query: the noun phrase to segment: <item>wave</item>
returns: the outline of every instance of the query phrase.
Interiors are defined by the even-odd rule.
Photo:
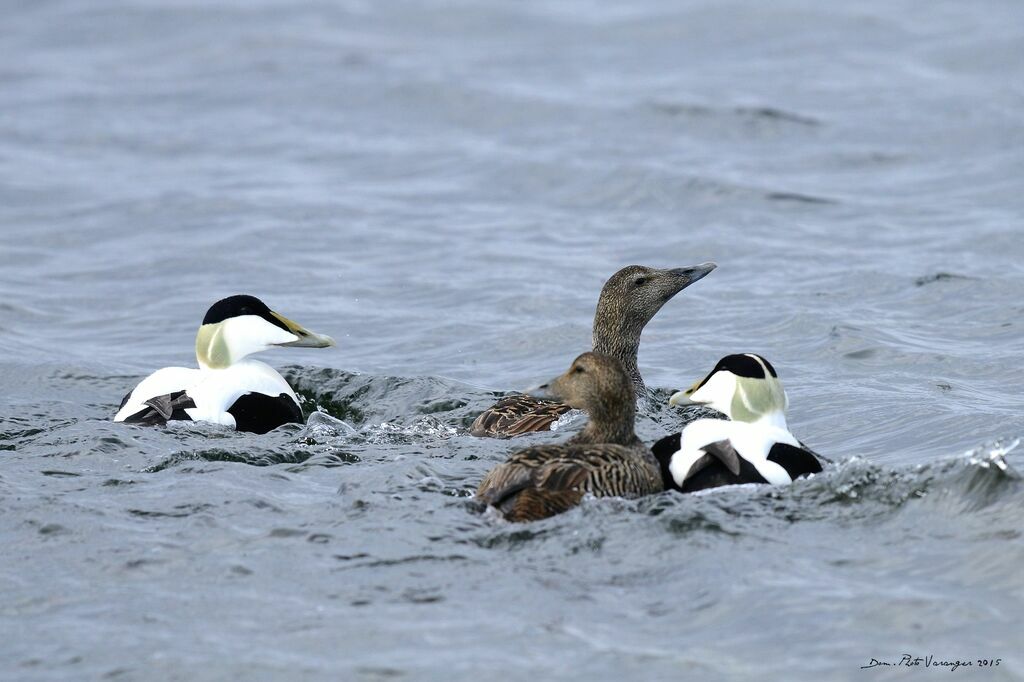
[[[428,495],[439,494],[466,504],[482,475],[512,450],[539,442],[560,441],[586,421],[579,417],[563,420],[556,432],[544,432],[507,442],[469,437],[466,430],[476,414],[501,394],[440,377],[400,377],[363,374],[338,370],[290,368],[284,371],[310,410],[306,425],[287,425],[263,436],[231,432],[205,424],[178,422],[163,428],[139,428],[110,423],[107,419],[53,419],[48,425],[28,418],[10,418],[0,433],[0,451],[29,450],[42,456],[65,457],[78,453],[122,458],[133,470],[148,473],[190,469],[193,462],[223,462],[259,466],[285,466],[291,471],[340,467],[397,467],[404,475],[391,478],[388,484]],[[857,521],[882,518],[912,507],[946,514],[979,512],[993,505],[1021,505],[1021,477],[1010,463],[1019,439],[988,443],[962,455],[911,466],[892,466],[854,456],[827,466],[821,474],[786,487],[738,486],[689,495],[667,493],[636,501],[592,500],[561,519],[541,523],[571,524],[573,515],[617,514],[622,508],[655,517],[674,535],[709,529],[727,534],[743,532],[749,519],[768,518],[774,522]],[[649,441],[677,427],[680,416],[665,406],[668,391],[655,389],[638,414],[638,432]],[[361,474],[345,474],[356,480]]]
[[[759,537],[769,541],[786,536],[784,528],[798,523],[870,526],[904,518],[913,526],[920,515],[958,517],[984,513],[1006,519],[1018,518],[1024,510],[1023,479],[1007,460],[1006,454],[1017,447],[1019,439],[986,445],[964,455],[914,467],[892,468],[858,458],[827,466],[822,473],[786,486],[750,485],[730,486],[685,495],[671,491],[636,500],[586,498],[581,506],[563,515],[521,527],[505,522],[494,514],[485,515],[491,528],[475,540],[480,546],[508,548],[578,533],[581,527],[606,529],[609,524],[630,523],[627,517],[639,514],[655,517],[658,527],[671,536],[700,541],[705,536]],[[478,509],[469,501],[468,508]]]

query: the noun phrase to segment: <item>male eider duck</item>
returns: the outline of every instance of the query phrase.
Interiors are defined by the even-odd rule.
[[[688,390],[675,393],[670,400],[670,405],[676,406],[694,403],[708,406],[724,414],[728,419],[699,419],[688,424],[680,433],[661,439],[651,448],[659,462],[666,489],[688,492],[726,485],[749,483],[789,484],[796,478],[821,471],[822,467],[815,455],[789,432],[785,415],[788,399],[774,368],[765,358],[754,354],[736,354],[722,358],[711,373]]]
[[[588,351],[576,358],[569,370],[546,386],[548,393],[569,406],[585,410],[590,419],[583,429],[564,444],[536,446],[517,451],[504,463],[491,470],[480,484],[475,497],[482,502],[496,508],[510,521],[532,521],[559,514],[578,504],[584,495],[635,497],[661,492],[663,485],[657,462],[650,451],[637,437],[634,431],[635,401],[633,383],[618,359]]]
[[[297,396],[281,375],[267,364],[247,357],[252,354],[277,346],[319,348],[336,345],[330,337],[314,333],[268,308],[263,302],[253,296],[237,295],[217,301],[207,312],[196,338],[196,355],[199,368],[171,367],[160,369],[146,378],[123,399],[114,421],[147,425],[164,424],[170,420],[204,421],[232,427],[239,431],[265,433],[285,423],[302,423],[303,417]]]
[[[634,264],[621,269],[608,279],[600,293],[592,329],[593,351],[615,358],[622,364],[631,380],[634,393],[637,397],[646,395],[646,389],[637,364],[638,349],[642,330],[664,304],[685,288],[704,277],[717,267],[712,261],[689,267],[663,270]],[[502,399],[479,415],[470,428],[470,435],[493,437],[511,437],[529,432],[548,430],[570,407],[564,403],[521,394],[516,394]]]

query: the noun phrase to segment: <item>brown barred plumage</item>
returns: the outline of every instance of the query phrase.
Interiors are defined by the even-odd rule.
[[[660,492],[663,486],[658,464],[653,455],[636,436],[634,430],[635,404],[632,383],[618,359],[594,353],[584,353],[576,359],[568,371],[550,383],[550,392],[569,406],[587,410],[589,418],[588,424],[567,443],[527,448],[513,453],[506,462],[495,467],[483,480],[477,490],[478,499],[497,508],[511,521],[530,521],[561,513],[578,504],[584,495],[634,497]]]
[[[530,432],[549,430],[552,424],[572,409],[568,405],[559,402],[530,396],[521,393],[503,398],[476,418],[470,428],[470,434],[476,436],[506,438]]]
[[[575,506],[587,492],[599,497],[612,496],[631,498],[662,492],[663,486],[658,466],[650,452],[613,444],[585,445],[557,445],[533,447],[516,452],[508,460],[491,471],[480,484],[477,493],[478,499],[499,509],[509,521],[531,521],[561,513]]]

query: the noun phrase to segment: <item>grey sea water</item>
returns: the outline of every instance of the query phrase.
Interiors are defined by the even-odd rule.
[[[1024,679],[1021,449],[1010,449],[1024,433],[1024,6],[1017,2],[520,2],[58,1],[5,3],[0,38],[0,672],[2,680],[439,679]],[[652,440],[677,426],[664,401],[730,352],[757,351],[774,361],[791,397],[790,425],[799,437],[835,462],[821,475],[786,488],[740,487],[701,495],[591,501],[561,517],[516,527],[476,512],[469,498],[482,474],[518,446],[566,437],[556,432],[510,442],[470,438],[464,429],[500,392],[528,387],[561,371],[588,345],[591,317],[603,279],[629,262],[671,267],[715,259],[720,269],[667,304],[645,332],[639,362],[657,401],[639,417],[639,433]],[[310,423],[259,437],[188,424],[150,430],[109,423],[123,394],[155,367],[193,364],[193,335],[210,302],[243,291],[340,342],[337,349],[266,353],[305,397]],[[860,668],[906,655],[972,663],[962,668]],[[1005,471],[990,456],[1008,448]]]

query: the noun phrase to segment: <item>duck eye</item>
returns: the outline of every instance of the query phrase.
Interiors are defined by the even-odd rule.
[[[580,373],[584,373],[584,371],[585,371],[583,367],[578,365],[574,368],[573,372],[578,374]]]
[[[639,277],[634,281],[635,286],[642,286],[646,284],[647,280],[645,277]]]

